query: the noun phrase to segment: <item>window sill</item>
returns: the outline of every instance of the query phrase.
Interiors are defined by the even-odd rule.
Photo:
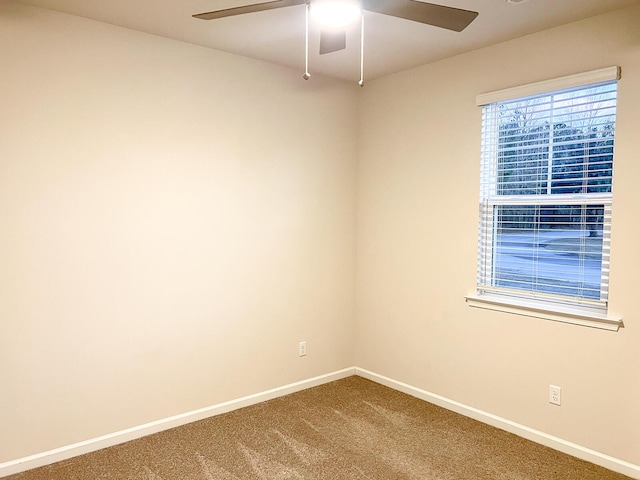
[[[488,295],[470,295],[465,297],[466,301],[469,306],[515,314],[533,317],[613,331],[617,331],[624,326],[621,318],[612,317],[604,313],[594,312],[568,307],[555,306],[551,307],[547,303],[506,298],[495,295]]]

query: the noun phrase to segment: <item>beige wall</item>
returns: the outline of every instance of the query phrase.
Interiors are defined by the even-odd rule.
[[[636,7],[480,50],[372,82],[362,91],[358,183],[357,311],[358,333],[356,365],[626,461],[640,465],[640,376],[639,372],[640,332],[636,306],[640,259],[640,198],[638,194],[640,137],[640,8]],[[617,333],[467,307],[463,296],[474,292],[475,282],[481,111],[475,104],[476,94],[611,65],[621,65],[614,188],[614,211],[611,258],[611,312],[623,315],[626,327]],[[549,383],[563,387],[563,405],[558,408],[547,403]]]
[[[0,10],[0,284],[0,462],[7,461],[352,366],[354,335],[355,159],[357,85],[317,78],[305,83],[299,72],[54,12],[3,4]],[[308,341],[308,356],[300,360],[296,352],[299,340]]]

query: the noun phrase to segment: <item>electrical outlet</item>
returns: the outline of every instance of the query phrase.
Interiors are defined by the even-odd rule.
[[[560,406],[561,404],[561,387],[553,385],[549,385],[549,402],[552,404]]]
[[[306,356],[307,352],[307,346],[306,341],[301,341],[299,344],[299,357]]]

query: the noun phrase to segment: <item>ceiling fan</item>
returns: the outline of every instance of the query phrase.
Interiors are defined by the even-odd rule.
[[[363,71],[364,45],[364,19],[363,10],[391,16],[459,32],[463,30],[478,16],[477,12],[415,0],[344,0],[340,1],[318,0],[273,0],[266,2],[196,14],[192,17],[199,19],[210,20],[305,4],[307,10],[306,21],[306,68],[304,78],[309,80],[308,62],[309,13],[315,9],[319,11],[323,6],[338,8],[343,12],[350,7],[352,11],[361,17],[361,78],[359,84],[364,85]],[[321,30],[320,45],[320,54],[332,53],[346,48],[346,26],[350,21],[344,20]]]

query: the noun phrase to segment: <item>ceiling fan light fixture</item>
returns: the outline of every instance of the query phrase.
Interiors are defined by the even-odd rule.
[[[192,17],[200,19],[209,20],[301,5],[305,5],[305,72],[303,76],[305,80],[310,78],[309,67],[309,49],[310,17],[313,16],[323,27],[320,32],[319,56],[346,49],[347,26],[360,18],[360,86],[364,86],[364,42],[365,18],[364,11],[385,15],[438,27],[457,32],[461,32],[478,16],[478,12],[416,0],[269,0],[257,3],[196,14]],[[526,2],[529,0],[504,0],[510,3]]]
[[[343,28],[350,24],[362,15],[361,8],[358,4],[350,2],[326,1],[328,2],[320,2],[316,3],[312,2],[311,7],[311,14],[315,20],[325,27],[334,28]]]

